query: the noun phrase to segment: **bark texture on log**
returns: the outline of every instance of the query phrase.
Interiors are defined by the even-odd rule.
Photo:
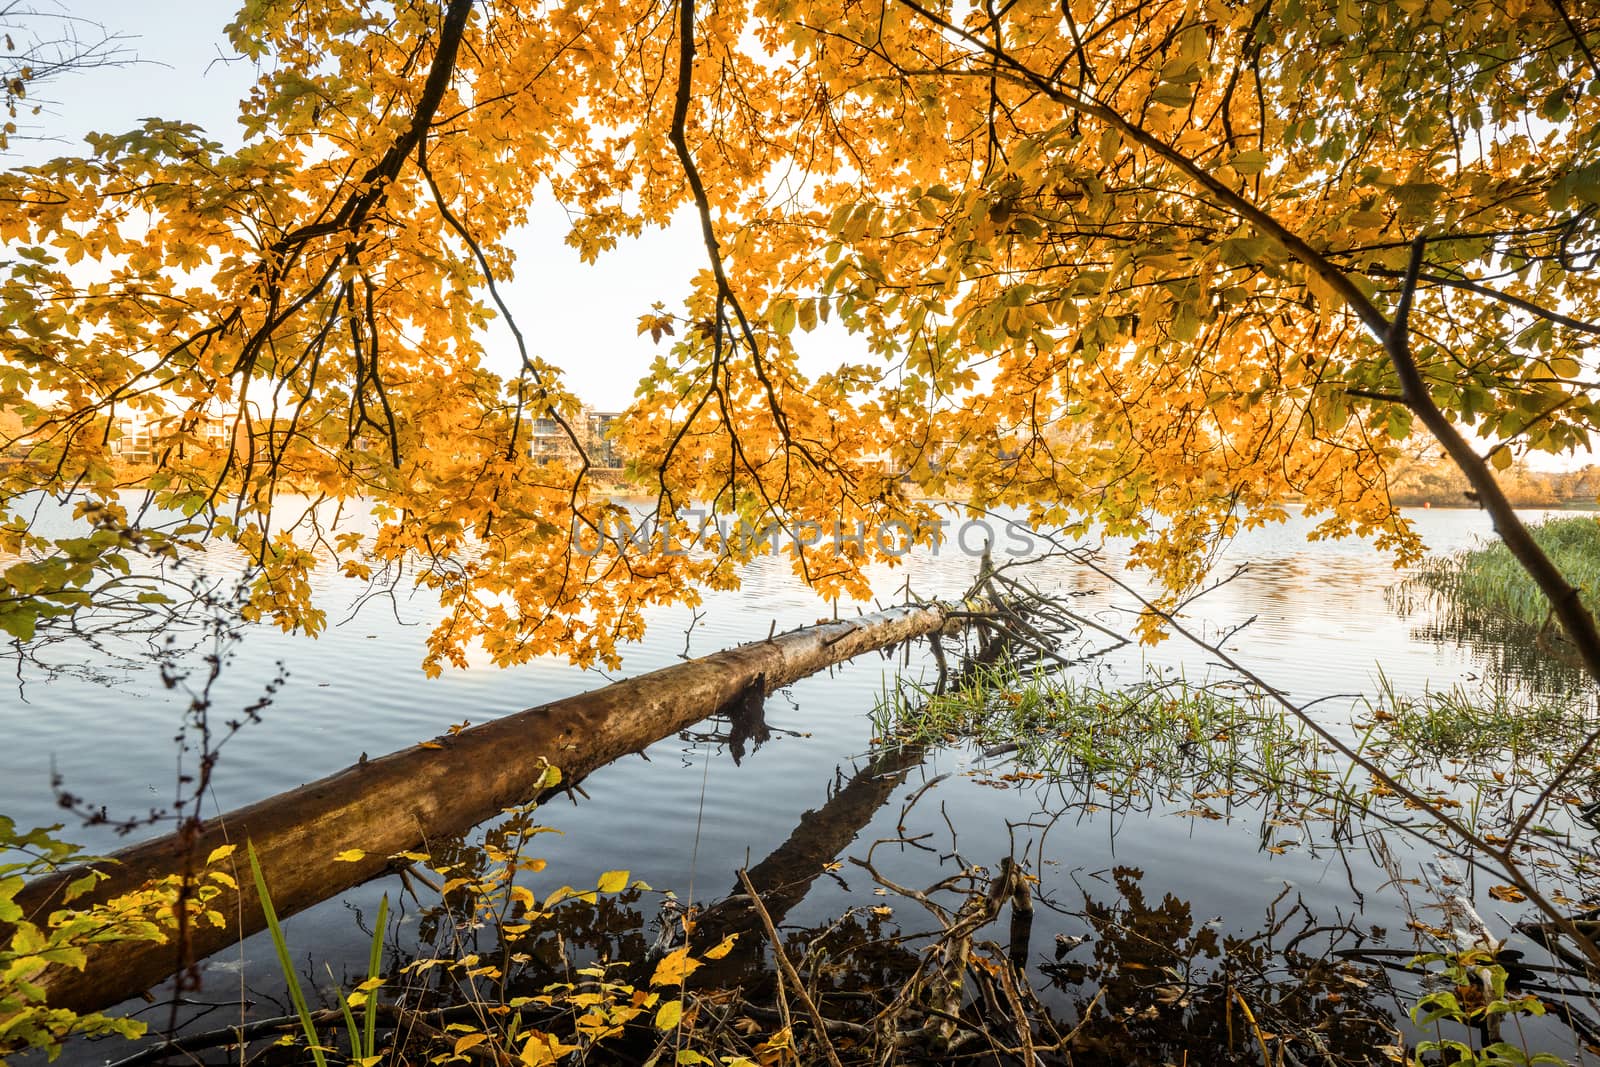
[[[845,660],[938,630],[946,620],[939,607],[910,606],[811,627],[740,646],[537,707],[465,730],[437,748],[413,747],[345,769],[329,777],[209,820],[194,849],[200,861],[220,845],[254,842],[279,915],[289,915],[388,871],[390,854],[419,848],[423,841],[464,833],[507,807],[531,801],[541,757],[562,770],[565,782],[574,782],[622,756],[636,752],[745,698],[752,685],[761,684],[767,693]],[[113,943],[97,947],[83,971],[55,968],[44,975],[50,1005],[82,1012],[103,1009],[161,983],[176,970],[171,945]],[[182,871],[184,849],[174,835],[135,845],[116,854],[95,897],[101,899],[132,891],[148,880]],[[241,903],[225,897],[214,904],[231,922],[222,930],[203,924],[193,930],[194,958],[204,958],[266,925],[248,872],[241,872]],[[30,915],[49,911],[79,868],[30,883],[18,901]],[[357,863],[333,862],[333,855],[354,848],[368,854]],[[242,913],[243,930],[231,921]]]

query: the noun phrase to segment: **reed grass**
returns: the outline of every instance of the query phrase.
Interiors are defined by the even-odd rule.
[[[1147,676],[1143,681],[1111,690],[1057,674],[1026,674],[1000,665],[971,673],[946,693],[905,683],[882,698],[873,714],[878,738],[908,744],[1015,748],[1015,764],[1028,778],[1073,785],[1087,796],[1120,804],[1141,796],[1190,804],[1224,789],[1237,801],[1254,795],[1299,810],[1302,815],[1341,819],[1383,808],[1385,820],[1404,816],[1405,804],[1317,738],[1309,728],[1242,683],[1195,684],[1181,677]],[[1453,687],[1412,694],[1399,691],[1380,672],[1378,690],[1349,706],[1356,750],[1414,791],[1462,810],[1464,820],[1474,827],[1506,788],[1541,780],[1565,764],[1600,724],[1600,711],[1591,693],[1540,694],[1522,687]],[[1600,766],[1590,761],[1570,778],[1570,788],[1586,794],[1600,788]]]
[[[386,893],[380,902],[369,952],[367,977],[353,998],[338,991],[339,1009],[345,1024],[350,1047],[350,1062],[358,1064],[376,1063],[379,1057],[376,1032],[377,1010],[377,990],[382,984],[382,950],[389,912],[389,901]],[[319,1044],[318,1026],[306,999],[291,959],[286,938],[271,898],[267,882],[252,842],[247,841],[248,863],[268,927],[269,933],[293,1007],[308,1044],[308,1050],[316,1067],[327,1067],[325,1048]],[[358,1021],[352,1011],[353,1003],[363,1008],[363,1018]]]
[[[1560,760],[1600,725],[1594,696],[1578,692],[1555,694],[1530,692],[1509,688],[1475,690],[1458,684],[1447,689],[1430,690],[1419,695],[1399,693],[1383,678],[1378,695],[1367,702],[1369,711],[1382,722],[1384,740],[1390,745],[1399,745],[1421,757],[1490,762],[1498,758],[1538,762],[1545,756]]]
[[[288,951],[287,941],[271,899],[267,883],[252,842],[247,841],[247,857],[252,876],[268,927],[269,932],[295,1013],[299,1020],[308,1043],[308,1050],[316,1067],[327,1067],[326,1055],[319,1043],[318,1032]]]
[[[1004,665],[973,671],[946,693],[906,682],[882,698],[872,715],[877,736],[909,744],[948,744],[963,741],[982,746],[1016,744],[1018,763],[1053,778],[1080,774],[1169,787],[1241,774],[1266,782],[1279,780],[1290,764],[1315,763],[1317,745],[1302,724],[1285,718],[1249,688],[1232,683],[1200,685],[1179,677],[1154,677],[1112,690],[1061,675],[1023,673]]]
[[[1543,626],[1549,615],[1549,602],[1502,542],[1428,559],[1414,574],[1414,581],[1463,607],[1496,613],[1535,628]],[[1600,519],[1585,515],[1552,519],[1530,528],[1535,540],[1561,572],[1579,591],[1583,601],[1593,612],[1600,587]]]

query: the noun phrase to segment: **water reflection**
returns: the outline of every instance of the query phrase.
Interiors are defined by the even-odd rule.
[[[736,868],[749,867],[787,945],[841,1020],[861,1025],[923,962],[934,922],[915,904],[882,895],[851,859],[880,837],[897,843],[875,856],[886,879],[920,889],[1011,857],[1038,880],[1024,972],[1062,1036],[1083,1021],[1073,1061],[1124,1062],[1148,1048],[1150,1061],[1260,1060],[1241,997],[1265,1032],[1287,1034],[1285,1062],[1351,1057],[1409,1034],[1400,997],[1421,988],[1402,965],[1433,936],[1416,928],[1399,892],[1431,856],[1424,846],[1330,835],[1242,788],[1238,774],[1176,749],[1172,774],[1131,781],[1080,766],[1046,784],[1004,776],[1023,770],[961,746],[871,751],[867,714],[897,670],[933,671],[918,652],[868,659],[797,685],[743,720],[689,731],[588,779],[589,801],[540,813],[567,836],[537,839],[555,874],[529,879],[540,893],[617,868],[703,904],[690,890],[731,892]],[[415,669],[433,607],[402,599],[398,615],[368,610],[314,643],[262,631],[247,635],[235,672],[223,680],[247,703],[282,658],[292,678],[263,726],[243,738],[219,768],[217,808],[228,809],[444,730],[597,685],[597,677],[555,662],[427,680]],[[1485,656],[1503,655],[1529,684],[1554,689],[1570,676],[1508,635],[1437,617],[1429,605],[1385,602],[1396,575],[1363,545],[1305,544],[1299,518],[1283,529],[1253,532],[1230,545],[1227,558],[1252,567],[1191,611],[1213,634],[1259,615],[1234,643],[1274,683],[1303,697],[1371,689],[1375,665],[1407,693],[1485,670]],[[73,781],[96,781],[96,800],[139,811],[154,785],[169,787],[174,706],[156,678],[119,670],[115,689],[66,680],[33,691],[34,708],[6,705],[15,743],[0,755],[0,809],[26,823],[55,822],[44,768],[53,752]],[[655,893],[633,892],[570,908],[571,933],[521,946],[506,980],[526,996],[590,959],[645,961],[681,913]],[[751,567],[745,591],[709,596],[689,650],[697,654],[833,613],[775,559]],[[289,923],[297,949],[315,948],[314,979],[361,970],[367,942],[351,914],[372,915],[378,893],[406,891],[393,880],[349,894]],[[415,880],[391,941],[394,967],[462,943],[489,955],[505,948],[427,908],[440,902]],[[730,897],[703,910],[704,932],[744,930],[739,951],[707,976],[743,984],[772,1011],[770,961],[746,904]],[[1098,662],[1107,686],[1160,668],[1199,682],[1218,677],[1204,657],[1171,642]],[[1013,964],[1015,911],[1002,907],[975,947],[964,1018],[988,1009],[985,968]],[[1084,570],[1053,561],[1031,576],[1039,585],[1080,592],[1083,614],[1119,626],[1132,608]],[[971,559],[917,556],[881,576],[886,590],[907,579],[925,594],[958,592],[972,579]],[[662,610],[629,660],[630,672],[665,665],[683,654],[689,613]],[[1419,515],[1435,547],[1458,547],[1488,525],[1472,512]],[[466,843],[435,843],[438,856],[471,871],[488,864],[492,836]],[[251,987],[277,996],[270,951],[251,943]],[[319,594],[336,600],[361,594],[336,576],[318,572]],[[1216,816],[1186,814],[1179,791],[1217,794],[1198,803]],[[1571,1055],[1572,1035],[1544,1030],[1543,1045]],[[1519,942],[1530,967],[1550,965],[1539,946]],[[1349,730],[1348,707],[1325,705],[1330,720]],[[1478,905],[1515,917],[1475,887]],[[947,900],[958,912],[975,875]]]
[[[1073,914],[1088,930],[1077,937],[1058,936],[1054,960],[1039,968],[1073,1004],[1076,1018],[1087,1018],[1080,1053],[1093,1051],[1101,1062],[1156,1065],[1186,1062],[1269,1062],[1368,1063],[1402,1047],[1402,1036],[1392,1020],[1404,1011],[1382,967],[1357,965],[1338,954],[1340,949],[1383,941],[1383,929],[1361,930],[1354,920],[1318,917],[1288,886],[1268,905],[1254,934],[1228,934],[1221,920],[1197,916],[1191,903],[1163,889],[1147,890],[1145,870],[1117,866],[1094,887],[1082,887],[1081,905]]]
[[[1332,822],[1303,822],[1249,774],[1218,775],[1196,752],[1175,753],[1114,786],[1109,775],[1066,775],[1046,783],[993,755],[906,747],[881,748],[852,766],[803,783],[812,802],[760,861],[740,860],[849,1064],[945,1062],[976,1055],[1001,1064],[1028,1062],[1017,1050],[1030,1042],[1035,1063],[1376,1063],[1418,1039],[1405,1017],[1425,981],[1406,966],[1413,953],[1435,946],[1431,900],[1459,889],[1422,884],[1427,856],[1368,832],[1344,838]],[[473,996],[486,1003],[540,997],[598,963],[610,981],[642,986],[663,955],[681,943],[687,902],[638,888],[560,905],[560,921],[507,941],[504,923],[521,924],[503,869],[540,901],[562,882],[582,884],[570,868],[547,871],[534,859],[557,841],[539,826],[567,820],[558,808],[499,819],[470,838],[430,842],[430,858],[382,888],[399,900],[384,968],[407,1010],[444,1024],[464,994],[459,973],[407,969],[437,958],[474,957]],[[731,876],[730,894],[698,908],[691,946],[697,955],[731,933],[739,936],[735,951],[701,969],[695,986],[728,1013],[770,1034],[780,1026],[779,985],[760,919]],[[306,981],[331,998],[329,963],[347,990],[360,979],[361,966],[334,941],[299,941]],[[1556,1017],[1522,1035],[1532,1048],[1574,1052],[1588,1008],[1552,997]],[[1572,992],[1535,946],[1523,943],[1508,956],[1515,990]],[[627,1031],[584,1057],[590,1064],[643,1063],[659,1038],[646,1028]],[[280,1011],[269,951],[257,941],[248,978],[260,1015]],[[726,732],[690,742],[702,758],[721,747],[732,765]],[[580,835],[575,845],[609,866],[608,841]],[[644,810],[633,815],[638,827],[690,842]],[[359,927],[372,908],[358,904],[332,917],[342,927]],[[1215,819],[1177,808],[1186,802],[1209,807]]]
[[[1539,693],[1572,693],[1588,688],[1589,680],[1568,640],[1554,626],[1541,632],[1507,616],[1453,600],[1414,581],[1397,584],[1386,596],[1391,607],[1400,616],[1419,619],[1412,631],[1415,640],[1446,647],[1472,647],[1480,661],[1485,679],[1494,686],[1522,686]]]

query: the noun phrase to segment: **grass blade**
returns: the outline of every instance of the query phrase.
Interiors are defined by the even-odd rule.
[[[304,1029],[316,1067],[327,1067],[326,1060],[318,1041],[316,1029],[292,964],[285,937],[271,900],[267,885],[252,842],[247,840],[247,855],[257,892],[293,1005]]]
[[[380,976],[382,957],[383,939],[387,921],[389,904],[386,893],[380,901],[369,958],[369,964],[367,976],[369,983]],[[370,1056],[376,1055],[375,1038],[377,989],[367,991],[367,999],[364,1006],[364,1055]]]
[[[349,1006],[348,997],[340,990],[338,998],[340,1008],[346,1027],[351,1050],[351,1063],[360,1063],[369,1054],[363,1051],[362,1038],[362,1033]],[[329,966],[330,979],[334,977]]]

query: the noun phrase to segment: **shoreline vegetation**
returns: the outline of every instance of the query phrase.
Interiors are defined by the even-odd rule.
[[[1500,541],[1483,546],[1428,558],[1415,572],[1411,581],[1443,597],[1452,609],[1494,615],[1529,628],[1541,639],[1560,629],[1551,619],[1549,606],[1541,591]],[[1585,514],[1550,519],[1529,528],[1535,541],[1573,586],[1590,612],[1596,609],[1596,593],[1600,591],[1600,521]]]
[[[1600,510],[1600,463],[1563,471],[1535,470],[1515,461],[1497,474],[1502,489],[1513,507]],[[1392,504],[1403,507],[1475,508],[1480,506],[1464,474],[1446,458],[1409,454],[1390,462],[1386,488]],[[590,469],[588,476],[598,489],[624,496],[649,495],[650,471],[638,469],[610,440],[606,430],[593,430],[585,436],[591,450],[604,450],[605,462]],[[115,450],[108,460],[114,479],[123,489],[152,489],[152,479],[163,473],[160,463],[131,461]],[[535,432],[530,446],[532,458],[570,461],[576,454],[551,445],[557,434]],[[18,415],[0,408],[0,443],[26,441],[26,430]],[[14,444],[11,448],[0,447],[0,468],[22,461],[26,450]],[[957,502],[967,495],[962,487],[951,485],[937,498]],[[606,427],[619,416],[615,413],[603,413]]]
[[[1572,508],[1595,509],[1600,498],[1600,465],[1591,465],[1568,471],[1539,471],[1515,463],[1497,474],[1501,487],[1512,506],[1520,508]],[[1457,507],[1478,507],[1477,499],[1464,475],[1448,459],[1404,458],[1392,465],[1389,471],[1388,494],[1393,503],[1400,506]]]

